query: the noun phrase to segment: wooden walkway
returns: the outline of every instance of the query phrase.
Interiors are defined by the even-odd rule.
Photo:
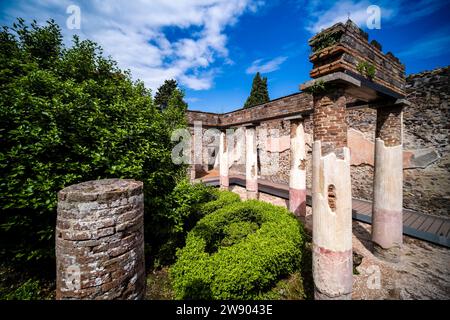
[[[408,209],[403,209],[403,234],[447,247],[450,247],[450,218],[432,216]],[[353,219],[371,224],[372,220],[372,202],[364,200],[352,199],[352,213]],[[265,180],[258,180],[258,185],[259,191],[268,194],[289,200],[289,190],[288,185],[284,184],[273,183]],[[229,178],[230,185],[237,185],[245,187],[245,176],[241,175],[234,175]],[[208,185],[218,186],[220,177],[209,175],[199,179]],[[307,205],[311,206],[311,198],[310,189],[307,192]]]

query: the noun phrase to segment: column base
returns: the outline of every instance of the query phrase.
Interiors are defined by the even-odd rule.
[[[290,188],[289,191],[289,210],[297,216],[301,217],[299,216],[305,217],[306,215],[306,190],[305,190]]]
[[[344,294],[337,296],[329,296],[326,294],[321,292],[315,288],[314,293],[314,299],[317,300],[351,300],[352,298],[352,297],[351,293]]]
[[[251,191],[247,190],[246,192],[247,198],[247,200],[258,200],[259,198],[259,192],[257,191]]]
[[[353,260],[352,249],[341,251],[335,251],[323,248],[313,243],[313,273],[316,299],[329,300],[351,299],[353,280]]]
[[[228,176],[220,176],[220,189],[223,190],[229,190],[229,180]]]
[[[397,263],[400,262],[401,258],[401,248],[400,246],[396,246],[389,248],[384,248],[379,245],[378,244],[373,242],[373,254],[378,258],[385,261],[393,263]]]

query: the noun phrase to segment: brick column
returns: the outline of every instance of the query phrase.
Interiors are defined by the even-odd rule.
[[[377,110],[377,119],[375,149],[375,164],[373,198],[372,230],[373,254],[388,261],[395,262],[400,260],[402,243],[403,225],[402,217],[403,201],[403,176],[402,131],[402,106],[382,108]]]
[[[220,188],[226,190],[230,189],[229,188],[229,178],[228,171],[229,173],[228,154],[227,137],[226,132],[224,129],[220,134],[219,156],[219,161],[220,183]]]
[[[254,126],[246,127],[245,133],[246,139],[246,187],[247,199],[258,199],[258,193],[257,162],[257,150],[256,131]]]
[[[338,89],[321,94],[315,94],[314,99],[313,129],[314,137],[312,161],[313,161],[312,184],[313,234],[313,274],[315,286],[315,299],[351,299],[352,287],[352,225],[350,167],[350,152],[347,146],[347,128],[345,116],[346,110],[346,98],[343,90]]]
[[[56,235],[56,262],[57,266],[56,299],[143,299],[145,294],[144,237],[144,217],[143,184],[135,180],[106,179],[85,182],[67,187],[58,193],[58,201]]]
[[[290,152],[291,162],[289,180],[289,210],[298,216],[306,216],[306,169],[305,171],[306,162],[305,141],[303,124],[301,119],[297,119],[293,120],[290,120]]]

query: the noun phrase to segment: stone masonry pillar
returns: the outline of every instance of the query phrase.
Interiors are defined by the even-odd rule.
[[[403,227],[402,213],[403,207],[403,192],[402,188],[403,184],[402,123],[402,106],[380,108],[377,111],[377,119],[375,149],[375,163],[373,197],[372,231],[373,253],[378,257],[391,262],[396,262],[400,261],[402,243]]]
[[[352,287],[352,222],[350,164],[350,152],[347,146],[346,101],[344,90],[338,88],[332,91],[314,95],[313,133],[314,137],[312,161],[313,161],[312,182],[313,236],[313,273],[315,288],[315,299],[351,299]]]
[[[219,156],[219,161],[220,183],[220,188],[226,190],[230,189],[229,188],[229,173],[228,154],[227,137],[226,132],[224,129],[220,134]]]
[[[107,179],[85,182],[67,187],[58,193],[58,200],[56,234],[56,259],[57,269],[56,298],[73,300],[86,299],[143,299],[145,294],[144,235],[144,216],[143,183],[135,180]]]
[[[246,139],[246,187],[247,199],[258,199],[258,189],[257,166],[257,149],[256,130],[254,126],[246,127],[245,133]]]
[[[306,164],[305,137],[302,119],[294,119],[290,121],[291,130],[290,133],[290,160],[291,162],[289,180],[289,210],[297,216],[306,216]]]

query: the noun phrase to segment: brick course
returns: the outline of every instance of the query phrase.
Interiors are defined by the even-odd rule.
[[[379,108],[377,111],[376,138],[379,138],[383,140],[385,145],[390,147],[395,146],[402,144],[402,107],[396,106],[398,107],[389,107]]]
[[[313,133],[314,141],[320,140],[322,147],[322,156],[347,146],[347,134],[346,111],[346,98],[343,90],[336,90],[314,96]]]
[[[143,220],[144,208],[142,182],[132,180],[107,179],[85,182],[67,187],[58,193],[58,208],[56,236],[57,284],[56,299],[139,299],[144,297],[145,291],[144,242]]]

